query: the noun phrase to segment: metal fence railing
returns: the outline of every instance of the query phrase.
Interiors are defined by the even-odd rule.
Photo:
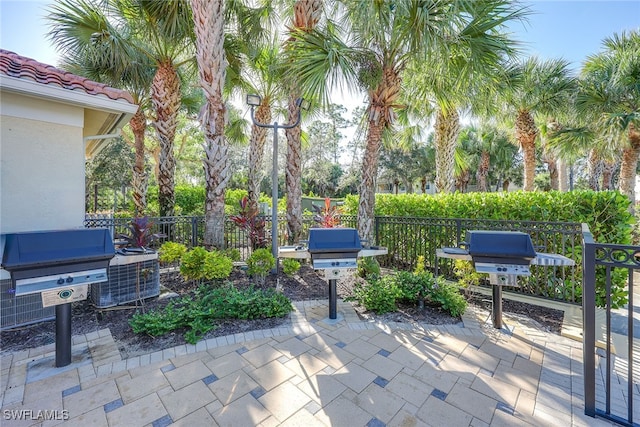
[[[424,257],[426,267],[434,270],[436,263],[436,249],[447,246],[458,246],[466,240],[466,231],[479,229],[520,231],[529,233],[538,251],[564,255],[577,261],[574,267],[532,267],[532,276],[519,279],[521,285],[506,290],[579,304],[581,295],[581,225],[576,223],[484,220],[408,217],[376,217],[374,229],[375,235],[373,244],[388,247],[388,255],[376,257],[382,267],[410,270],[414,269],[420,256]],[[204,245],[205,217],[191,216],[177,217],[152,217],[154,232],[162,232],[167,236],[166,240],[183,243],[190,247]],[[239,249],[243,261],[250,253],[250,245],[247,233],[236,226],[230,219],[225,219],[225,247]],[[127,234],[131,218],[87,217],[84,226],[110,228],[114,237],[121,233]],[[438,266],[440,274],[455,280],[453,261],[441,259]],[[281,216],[278,222],[278,243],[283,246],[287,241],[286,218]],[[308,235],[308,229],[315,224],[312,216],[305,216],[303,220],[303,236]],[[341,222],[343,226],[356,227],[356,216],[341,216]],[[265,216],[265,230],[269,239],[271,227],[271,216]]]
[[[640,351],[640,336],[636,337],[640,329],[635,313],[640,312],[640,302],[633,299],[636,288],[634,273],[640,271],[640,246],[607,244],[595,242],[586,225],[583,235],[583,281],[584,291],[582,303],[583,311],[583,353],[585,414],[592,417],[599,416],[626,426],[638,426],[639,413],[635,405],[640,385],[640,367],[635,355]],[[624,308],[612,309],[612,290],[615,285],[613,279],[615,270],[624,272],[627,278],[628,302]],[[606,306],[602,310],[604,314],[604,325],[596,324],[596,290],[603,285],[606,298]]]

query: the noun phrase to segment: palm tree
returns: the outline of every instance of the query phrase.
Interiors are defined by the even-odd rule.
[[[533,56],[523,61],[514,65],[509,71],[507,78],[507,87],[499,95],[502,99],[508,112],[515,115],[515,137],[523,153],[524,163],[524,179],[523,190],[533,192],[536,162],[536,142],[539,132],[534,117],[536,113],[545,116],[552,115],[560,108],[567,105],[569,96],[576,86],[576,81],[570,74],[567,61],[560,59],[541,61]]]
[[[175,169],[174,142],[181,100],[179,68],[191,60],[192,48],[191,38],[193,23],[188,5],[183,2],[151,2],[144,0],[129,0],[125,1],[116,1],[124,16],[131,16],[135,24],[134,28],[139,40],[148,40],[146,44],[136,45],[141,49],[155,62],[156,69],[151,88],[151,97],[154,114],[152,125],[155,130],[160,147],[159,171],[158,178],[159,193],[158,198],[160,216],[173,216],[175,203],[174,189],[175,185]]]
[[[159,172],[158,176],[160,216],[172,216],[174,211],[174,179],[175,163],[173,148],[178,112],[181,104],[180,91],[180,79],[176,70],[189,59],[191,22],[186,4],[182,2],[149,2],[145,0],[133,0],[77,1],[65,0],[57,6],[52,6],[51,18],[54,27],[49,36],[66,52],[80,52],[80,48],[108,73],[115,75],[137,67],[149,67],[155,71],[151,84],[151,102],[154,113],[152,124],[160,145]],[[146,180],[139,176],[141,186]],[[137,119],[141,125],[142,119],[139,115]],[[140,62],[141,55],[147,57]],[[54,40],[60,37],[60,43]]]
[[[485,33],[485,29],[481,25],[471,26],[476,16],[494,8],[493,19],[502,23],[507,19],[504,14],[495,12],[499,9],[509,14],[511,10],[506,1],[490,0],[485,1],[421,2],[407,0],[394,2],[361,1],[344,1],[331,16],[336,16],[336,22],[331,21],[311,32],[298,31],[290,49],[292,74],[308,92],[319,98],[328,96],[327,86],[332,86],[343,79],[366,92],[368,100],[367,115],[366,144],[363,161],[358,214],[358,229],[362,238],[372,241],[377,167],[383,132],[392,127],[395,119],[405,69],[414,61],[424,64],[435,49],[445,47],[450,39],[469,37],[473,40],[469,33]],[[489,25],[492,19],[488,19],[482,23]],[[490,28],[500,25],[495,23]]]
[[[576,100],[578,110],[594,118],[592,130],[603,140],[621,148],[622,153],[621,158],[619,184],[619,190],[630,198],[632,210],[635,203],[635,180],[640,152],[640,32],[634,31],[628,33],[617,34],[603,41],[604,50],[588,58],[584,66],[581,78],[581,87]]]
[[[494,174],[498,173],[500,168],[511,169],[511,162],[517,149],[510,141],[506,133],[494,125],[487,123],[482,123],[478,126],[472,126],[466,127],[461,131],[460,140],[463,144],[464,150],[472,156],[471,167],[476,169],[476,174],[477,190],[484,192],[490,191],[489,184],[489,174],[492,170]]]
[[[129,123],[134,138],[135,160],[132,177],[133,197],[136,216],[144,215],[146,208],[146,195],[148,179],[145,164],[145,136],[150,97],[150,89],[155,69],[148,56],[135,49],[131,49],[129,45],[135,43],[132,39],[121,44],[121,38],[125,38],[131,33],[130,24],[125,20],[120,20],[120,27],[112,23],[106,17],[118,12],[107,3],[104,11],[97,8],[93,3],[65,1],[61,1],[49,7],[47,19],[50,29],[48,36],[54,45],[62,51],[62,68],[70,72],[129,91],[139,108]]]
[[[287,159],[285,173],[285,182],[287,198],[287,207],[286,211],[288,244],[298,243],[302,237],[302,157],[301,128],[298,126],[285,131],[287,142]],[[322,0],[296,0],[294,5],[292,27],[289,40],[285,43],[289,44],[296,39],[296,33],[300,32],[307,33],[314,29],[321,17],[323,4]],[[288,80],[287,84],[289,92],[288,103],[288,123],[294,123],[300,113],[300,106],[297,101],[301,96],[300,89],[294,80]]]
[[[204,145],[205,157],[204,161],[205,177],[207,185],[205,204],[205,245],[224,248],[224,202],[225,190],[230,177],[228,166],[228,147],[224,136],[226,106],[223,97],[223,88],[225,83],[226,71],[224,40],[224,0],[191,0],[191,4],[196,38],[196,55],[199,71],[200,85],[205,93],[206,103],[203,107],[200,117],[205,139]]]
[[[479,102],[475,100],[479,93],[497,90],[497,84],[504,73],[504,60],[517,54],[516,42],[510,39],[506,33],[506,24],[510,21],[524,19],[528,13],[528,9],[518,7],[508,2],[476,2],[470,11],[471,19],[465,23],[459,35],[432,53],[431,66],[425,67],[421,64],[416,64],[411,81],[420,97],[430,99],[436,106],[435,131],[436,165],[436,191],[441,192],[451,192],[454,187],[454,175],[455,151],[460,129],[460,112]]]

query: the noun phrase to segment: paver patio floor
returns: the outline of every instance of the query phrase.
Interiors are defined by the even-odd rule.
[[[108,329],[74,338],[74,355],[80,360],[65,368],[53,368],[53,346],[5,355],[0,361],[2,369],[2,424],[14,426],[44,425],[113,426],[420,426],[559,426],[604,426],[612,423],[584,416],[583,401],[582,342],[541,331],[525,320],[504,315],[505,328],[496,331],[490,323],[490,313],[470,306],[461,325],[436,326],[362,322],[348,303],[338,303],[339,321],[328,320],[328,302],[324,300],[297,303],[288,326],[227,336],[122,360]],[[59,419],[41,421],[46,417]]]

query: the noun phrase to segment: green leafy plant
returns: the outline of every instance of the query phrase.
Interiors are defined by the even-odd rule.
[[[216,327],[216,320],[233,318],[244,319],[252,319],[278,317],[283,317],[294,309],[291,302],[286,296],[272,289],[262,290],[251,288],[239,290],[230,285],[220,287],[202,286],[196,291],[193,297],[184,297],[179,300],[171,301],[164,309],[134,314],[128,322],[135,333],[149,335],[153,337],[161,336],[171,331],[184,330],[184,336],[187,343],[195,344],[208,332]]]
[[[421,302],[432,290],[435,283],[435,279],[432,273],[425,271],[418,273],[414,273],[403,271],[396,273],[395,277],[402,299],[408,302]]]
[[[361,257],[357,259],[357,266],[356,273],[358,276],[367,280],[373,279],[380,276],[380,266],[377,260],[373,257]]]
[[[480,285],[482,279],[487,277],[487,273],[478,273],[475,269],[470,261],[462,260],[455,260],[454,265],[454,273],[458,279],[458,284],[467,291],[471,286],[476,286]]]
[[[256,278],[260,284],[264,284],[268,273],[275,267],[275,259],[269,250],[263,248],[254,250],[247,260],[247,267],[248,265],[247,273]]]
[[[294,259],[288,258],[286,258],[282,260],[282,265],[283,271],[285,275],[290,276],[294,275],[300,268],[300,262]]]
[[[467,302],[463,295],[461,294],[457,285],[445,282],[443,278],[438,278],[437,282],[428,296],[430,300],[441,305],[441,308],[448,312],[455,317],[461,316],[465,311],[467,306]]]
[[[398,288],[397,283],[392,276],[386,276],[382,277],[377,277],[365,284],[357,284],[353,290],[353,296],[345,298],[348,301],[356,301],[367,309],[378,314],[382,314],[395,311],[397,308],[396,301],[402,294],[401,290]]]
[[[183,254],[187,252],[187,247],[183,244],[175,242],[168,241],[163,243],[159,249],[159,261],[163,263],[170,264],[174,262],[179,261]]]
[[[199,280],[204,277],[203,266],[208,253],[208,251],[203,247],[195,247],[181,255],[180,272],[185,280]]]
[[[359,284],[355,286],[352,296],[348,297],[347,301],[356,301],[367,309],[379,314],[396,311],[398,302],[413,303],[417,302],[421,305],[421,301],[427,301],[446,311],[456,318],[465,312],[467,304],[466,299],[460,293],[457,285],[448,283],[441,278],[436,278],[429,272],[412,273],[404,271],[400,271],[395,274],[375,278],[366,284]]]
[[[232,261],[236,262],[241,260],[241,254],[239,249],[235,248],[228,248],[221,251],[225,256],[229,257]]]
[[[219,251],[209,251],[204,258],[204,262],[202,265],[202,275],[206,280],[223,279],[229,277],[233,269],[233,261],[223,253]]]

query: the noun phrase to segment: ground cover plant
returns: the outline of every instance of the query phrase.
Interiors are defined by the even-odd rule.
[[[287,297],[273,289],[256,289],[252,287],[243,290],[237,289],[230,282],[223,285],[209,284],[200,286],[195,292],[193,296],[184,297],[170,302],[164,309],[134,314],[129,322],[134,332],[141,334],[147,334],[153,337],[160,336],[176,330],[184,330],[184,337],[187,343],[195,344],[208,332],[216,327],[216,320],[225,319],[258,319],[284,316],[294,309],[291,302]]]

